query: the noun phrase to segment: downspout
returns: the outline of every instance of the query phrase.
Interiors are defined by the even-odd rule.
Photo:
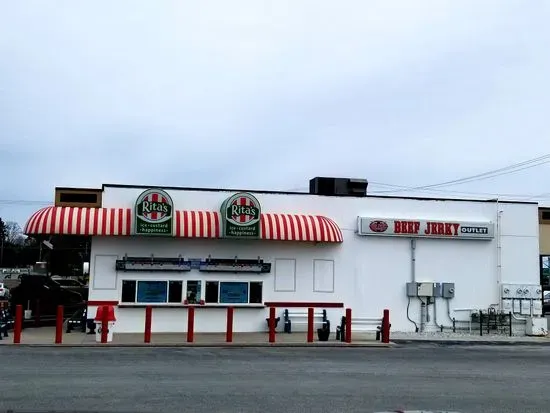
[[[415,266],[416,256],[415,252],[416,246],[416,240],[413,238],[411,238],[410,246],[411,252],[411,282],[416,282],[416,264]],[[408,320],[415,326],[415,332],[419,331],[417,323],[411,319],[409,313],[409,309],[411,301],[411,297],[408,297],[408,303],[406,311],[406,315]]]
[[[435,325],[440,329],[441,333],[445,327],[443,324],[439,324],[437,320],[437,299],[435,296],[433,301],[434,313],[434,319]],[[448,303],[448,298],[447,301]],[[449,311],[450,313],[450,310]]]
[[[501,250],[501,216],[502,212],[499,208],[499,200],[497,197],[496,202],[496,210],[497,214],[496,219],[496,243],[497,263],[496,268],[497,288],[499,289],[498,293],[499,297],[501,293],[500,291],[502,282],[502,266],[501,255],[502,257]]]
[[[410,243],[411,247],[411,282],[416,282],[416,239],[412,238]]]

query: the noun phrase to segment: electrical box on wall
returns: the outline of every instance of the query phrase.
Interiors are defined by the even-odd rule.
[[[442,283],[442,297],[445,298],[449,299],[454,298],[455,294],[455,284],[453,283]]]
[[[513,311],[513,306],[512,299],[503,299],[502,302],[502,311],[506,312],[508,313]]]
[[[417,297],[418,295],[418,290],[417,283],[413,282],[406,283],[407,297]]]
[[[421,282],[410,282],[406,284],[407,297],[432,297],[436,298],[441,297],[447,299],[454,298],[455,292],[455,283],[443,283]]]
[[[542,300],[533,300],[532,303],[533,315],[537,315],[538,316],[542,315],[542,308],[543,310]]]
[[[419,282],[421,283],[418,283],[418,296],[421,297],[432,297],[434,294],[434,283],[423,282]]]

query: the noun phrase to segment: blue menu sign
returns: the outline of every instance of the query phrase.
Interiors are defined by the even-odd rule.
[[[146,303],[163,303],[167,302],[167,287],[168,283],[165,281],[138,281],[137,296],[137,302]]]
[[[248,282],[220,282],[220,303],[237,303],[244,304],[248,303]]]

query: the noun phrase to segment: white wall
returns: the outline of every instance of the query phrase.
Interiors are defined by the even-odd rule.
[[[124,237],[108,238],[95,237],[92,243],[91,286],[95,275],[95,256],[114,255],[175,257],[181,254],[186,258],[227,257],[254,258],[258,256],[273,264],[271,273],[259,275],[206,275],[194,271],[175,276],[184,279],[211,279],[264,280],[263,301],[297,301],[342,302],[353,309],[356,316],[380,316],[384,308],[389,308],[393,331],[414,331],[414,326],[406,317],[407,299],[404,285],[411,280],[411,256],[410,239],[391,237],[360,237],[355,234],[357,216],[466,221],[496,221],[500,210],[499,230],[494,240],[417,239],[416,244],[416,280],[421,281],[455,282],[456,296],[451,303],[451,308],[476,307],[484,309],[499,302],[499,282],[533,284],[539,284],[538,251],[538,212],[536,204],[513,204],[489,202],[442,201],[388,198],[349,198],[257,193],[263,212],[320,214],[335,220],[344,233],[344,243],[338,245],[264,241],[201,240],[188,239]],[[173,199],[175,208],[182,210],[219,210],[221,203],[232,193],[221,191],[184,191],[168,190]],[[103,265],[100,286],[117,285],[116,289],[90,290],[90,300],[119,300],[121,278],[166,277],[155,274],[116,273],[112,265],[109,275]],[[186,309],[154,309],[153,331],[186,331]],[[235,331],[264,331],[268,309],[236,309],[235,318]],[[225,331],[225,309],[209,309],[196,310],[196,331]],[[133,207],[136,198],[144,190],[106,187],[103,196],[104,207]],[[324,292],[314,291],[314,259],[334,260],[334,292],[323,283]],[[142,331],[144,309],[118,309],[119,317],[118,331]],[[295,291],[289,291],[292,280],[280,278],[275,292],[275,263],[278,258],[295,260],[296,268]],[[438,304],[438,322],[449,325],[445,303],[441,300]],[[411,318],[418,323],[419,301],[412,300],[409,312]],[[331,323],[335,326],[344,309],[329,310]],[[116,282],[109,283],[108,278],[116,278]],[[288,261],[280,265],[290,265]]]

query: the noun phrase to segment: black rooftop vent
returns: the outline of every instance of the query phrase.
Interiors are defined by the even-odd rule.
[[[368,181],[364,179],[336,178],[330,177],[317,177],[310,180],[310,188],[309,193],[311,194],[329,196],[340,196],[363,197],[367,196],[367,191]]]

